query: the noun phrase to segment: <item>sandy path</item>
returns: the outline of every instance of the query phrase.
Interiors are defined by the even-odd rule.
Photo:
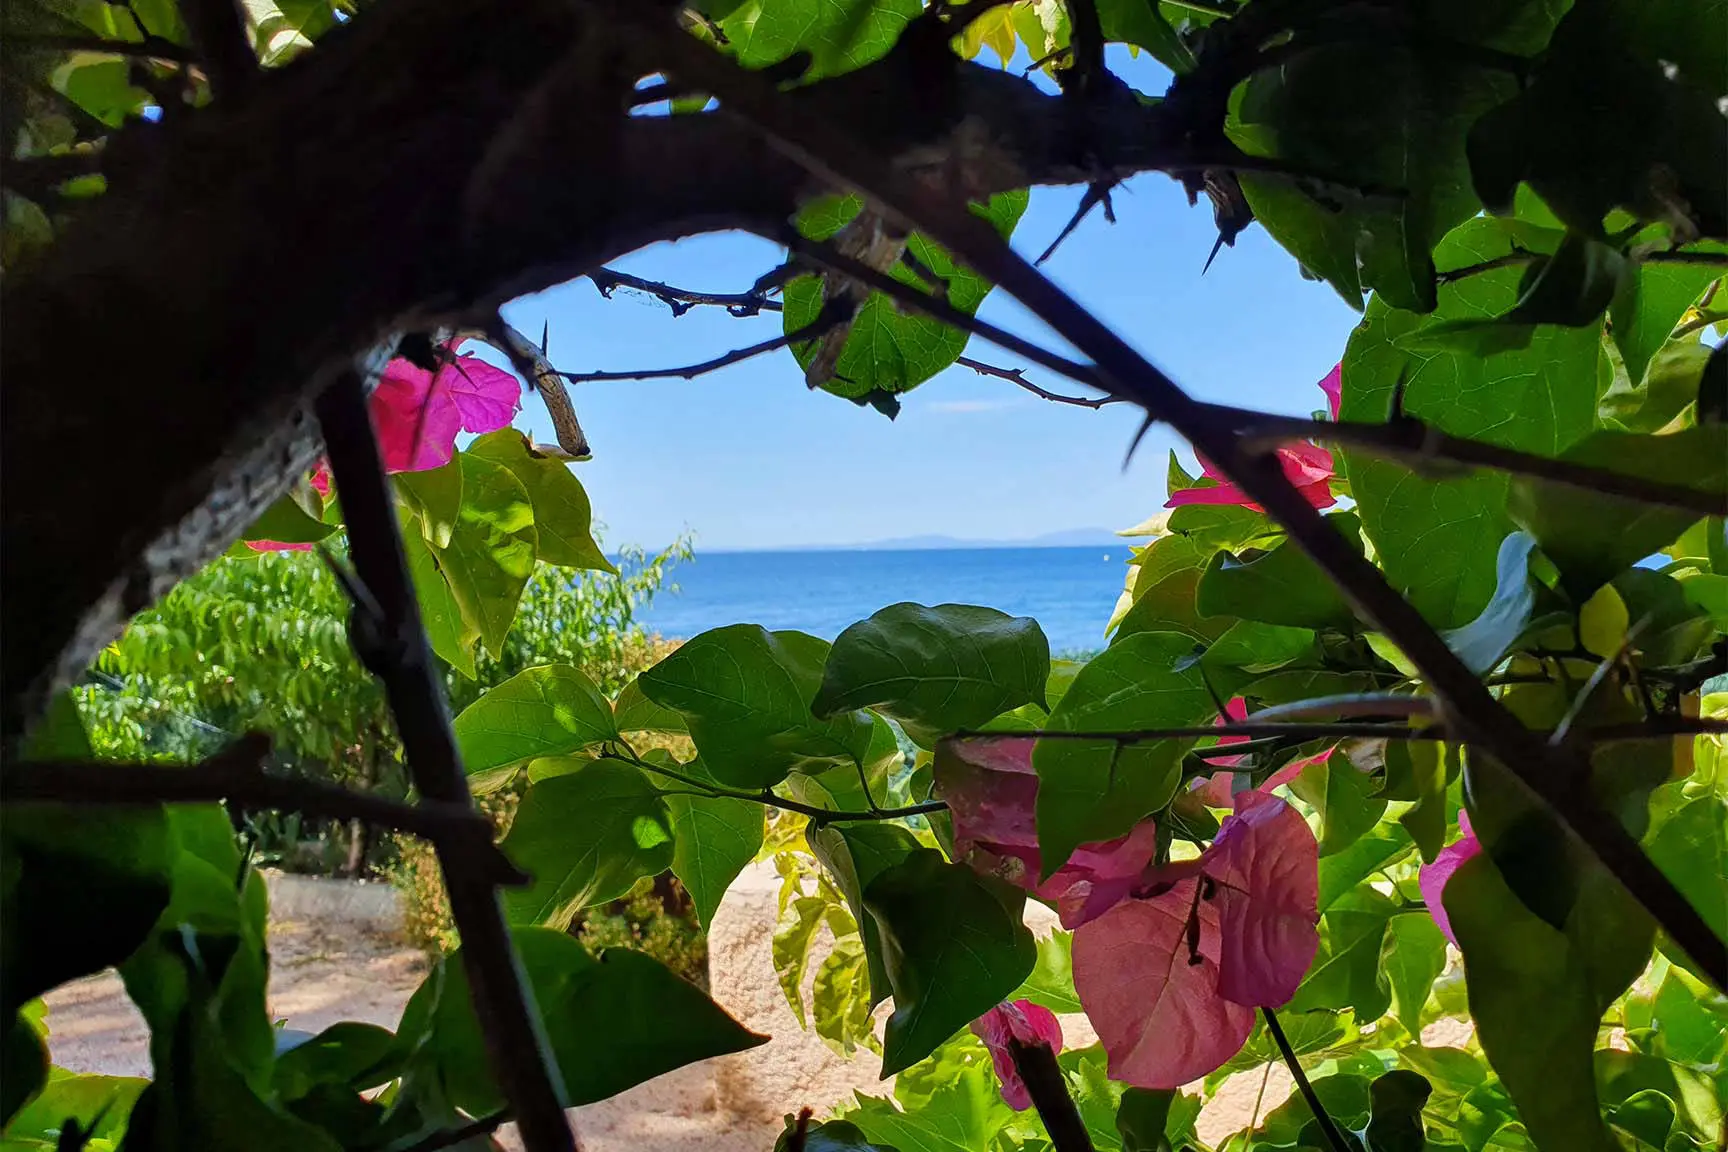
[[[853,1090],[885,1095],[877,1060],[865,1051],[849,1062],[832,1053],[815,1034],[801,1029],[778,990],[770,952],[777,880],[770,867],[756,866],[730,890],[710,934],[713,997],[746,1026],[775,1038],[748,1052],[690,1065],[601,1103],[576,1110],[573,1121],[588,1152],[770,1152],[787,1114],[807,1105],[821,1113],[850,1101]],[[272,918],[270,1009],[293,1028],[314,1032],[340,1020],[357,1020],[395,1028],[403,1006],[425,972],[424,957],[338,907],[300,900],[292,918]],[[148,1032],[114,972],[107,972],[63,987],[48,996],[51,1052],[56,1064],[79,1071],[148,1076]],[[1202,1115],[1200,1136],[1213,1143],[1247,1123],[1262,1092],[1258,1074],[1233,1077]],[[1286,1072],[1274,1069],[1259,1104],[1261,1114],[1284,1099],[1291,1088]],[[1094,1041],[1084,1017],[1063,1019],[1069,1045]]]

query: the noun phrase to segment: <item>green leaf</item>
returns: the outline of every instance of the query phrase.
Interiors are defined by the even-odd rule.
[[[507,427],[477,438],[464,454],[475,455],[506,467],[523,486],[533,507],[538,559],[548,564],[617,574],[617,569],[604,555],[592,534],[592,509],[585,490],[566,462],[536,451],[520,431]]]
[[[1315,652],[1316,635],[1313,629],[1275,625],[1243,619],[1234,624],[1207,649],[1201,661],[1209,671],[1237,670],[1243,673],[1261,674],[1273,671]]]
[[[1045,706],[1045,684],[1050,665],[1048,642],[1036,621],[987,608],[953,604],[930,607],[903,602],[886,608],[842,631],[831,648],[811,711],[823,718],[868,706],[900,722],[910,738],[927,747],[954,731],[979,727],[1003,712],[1028,703]]]
[[[50,1074],[49,1055],[44,1036],[24,1012],[17,1012],[6,1025],[4,1036],[0,1038],[0,1124],[10,1136],[12,1119],[45,1085]]]
[[[1457,279],[1441,288],[1439,309],[1431,319],[1397,310],[1378,300],[1371,302],[1346,351],[1341,419],[1379,421],[1387,417],[1400,380],[1404,380],[1404,411],[1449,433],[1552,457],[1588,433],[1594,424],[1600,339],[1595,330],[1538,327],[1527,346],[1486,355],[1454,338],[1417,348],[1431,328],[1445,322],[1503,314],[1516,303],[1520,269],[1508,265]],[[1446,479],[1417,476],[1403,466],[1342,448],[1363,529],[1388,577],[1434,625],[1458,627],[1480,615],[1496,589],[1496,555],[1481,546],[1483,539],[1503,539],[1514,527],[1506,513],[1508,482],[1503,475],[1481,472]],[[1436,250],[1441,268],[1459,269],[1514,256],[1508,225],[1498,220],[1476,218],[1455,229]]]
[[[337,1085],[355,1092],[363,1091],[385,1084],[397,1076],[399,1054],[393,1033],[377,1025],[342,1020],[279,1056],[273,1071],[273,1086],[281,1100],[292,1101],[304,1097],[321,1085]]]
[[[900,826],[883,823],[827,825],[805,833],[811,849],[846,900],[865,947],[869,980],[869,1005],[872,1010],[892,993],[892,985],[887,970],[880,928],[865,908],[865,893],[876,877],[909,858],[921,846],[908,830]]]
[[[779,62],[802,50],[811,56],[810,68],[802,78],[808,81],[852,71],[881,58],[890,50],[906,26],[921,10],[917,0],[844,0],[816,6],[779,0],[748,0],[732,6],[719,24],[738,62],[748,68],[760,68]]]
[[[1362,1127],[1369,1117],[1371,1108],[1371,1082],[1366,1076],[1354,1074],[1334,1074],[1311,1079],[1311,1086],[1323,1109],[1340,1127],[1348,1130]],[[1324,1138],[1315,1133],[1312,1139],[1306,1138],[1315,1125],[1315,1117],[1302,1093],[1293,1093],[1287,1101],[1268,1113],[1258,1132],[1268,1144],[1275,1146],[1299,1146],[1303,1148],[1325,1148]]]
[[[537,544],[532,507],[526,490],[507,468],[469,453],[460,453],[464,500],[448,546],[433,552],[468,629],[474,631],[492,654],[498,655],[515,616],[522,590],[534,568]]]
[[[1533,535],[1570,584],[1584,596],[1628,567],[1673,542],[1700,517],[1695,513],[1662,508],[1521,476],[1511,483],[1508,507],[1513,518]],[[1728,457],[1728,426],[1704,424],[1657,436],[1599,430],[1562,453],[1561,459],[1716,493],[1728,492],[1728,472],[1720,463]]]
[[[1355,615],[1334,584],[1294,542],[1284,542],[1260,557],[1244,561],[1228,552],[1218,552],[1211,559],[1197,586],[1196,607],[1202,617],[1225,616],[1296,628],[1353,627]],[[1354,513],[1333,513],[1326,518],[1352,545],[1358,541],[1358,524]]]
[[[1415,1072],[1400,1069],[1387,1072],[1370,1084],[1370,1117],[1365,1131],[1368,1147],[1375,1152],[1424,1152],[1429,1146],[1423,1123],[1423,1109],[1433,1091],[1427,1080]]]
[[[1306,767],[1291,784],[1291,790],[1321,814],[1320,855],[1324,857],[1345,850],[1375,826],[1386,811],[1387,802],[1376,795],[1376,784],[1371,776],[1357,768],[1346,755],[1335,753],[1325,760]]]
[[[401,504],[417,518],[425,542],[433,548],[442,549],[449,547],[461,514],[464,466],[460,456],[454,456],[441,467],[397,474],[394,478],[394,485]]]
[[[531,886],[507,890],[505,904],[511,923],[566,927],[579,909],[619,898],[641,877],[656,875],[670,867],[674,856],[674,838],[666,802],[638,768],[615,760],[596,760],[571,773],[540,779],[525,794],[502,846],[508,857],[535,877]]]
[[[0,999],[0,1020],[10,1020],[25,1003],[65,982],[121,963],[147,939],[170,900],[175,843],[161,806],[97,808],[15,802],[6,806],[6,834],[0,848],[0,901],[6,929],[0,936],[0,969],[6,974]],[[33,734],[27,754],[52,760],[74,752],[82,730],[56,727],[67,718],[53,715],[69,705],[57,704]]]
[[[690,894],[699,922],[705,928],[709,926],[725,892],[762,846],[765,828],[765,810],[761,804],[748,800],[675,794],[666,796],[675,844],[671,870]],[[693,775],[698,765],[683,765],[681,770]]]
[[[1362,836],[1338,853],[1321,858],[1319,865],[1319,909],[1323,912],[1341,896],[1381,869],[1389,867],[1409,853],[1411,846],[1407,839],[1389,831],[1376,831]]]
[[[1023,985],[1007,1000],[1025,999],[1058,1014],[1075,1014],[1084,1012],[1075,989],[1072,971],[1072,933],[1056,929],[1049,937],[1038,940],[1035,966]]]
[[[744,1029],[703,993],[648,956],[623,949],[609,949],[598,959],[590,957],[580,942],[561,931],[529,928],[512,932],[518,954],[561,1076],[567,1107],[603,1100],[686,1064],[759,1046],[769,1038]],[[506,1104],[493,1079],[458,951],[433,970],[404,1010],[405,1036],[409,1019],[425,1020],[423,1057],[435,1066],[447,1087],[450,1103],[475,1116],[489,1115]]]
[[[1722,274],[1722,269],[1703,264],[1644,261],[1625,280],[1610,310],[1611,332],[1634,390],[1644,385],[1646,370],[1668,339],[1686,310],[1699,298],[1708,284]]]
[[[1717,793],[1705,793],[1681,805],[1650,833],[1645,848],[1651,859],[1686,898],[1719,937],[1728,936],[1728,830],[1728,800]]]
[[[1598,399],[1598,418],[1603,425],[1614,430],[1643,433],[1659,433],[1675,422],[1682,412],[1701,399],[1713,351],[1708,345],[1683,339],[1661,346],[1648,365],[1642,385],[1633,385],[1624,365],[1611,356],[1607,359],[1615,369],[1613,381]]]
[[[1496,321],[1462,322],[1496,324],[1556,324],[1578,327],[1594,325],[1613,299],[1625,272],[1625,261],[1615,248],[1590,236],[1569,229],[1552,255],[1533,258],[1521,280],[1518,300],[1510,312]]]
[[[702,759],[717,780],[734,787],[767,788],[783,780],[790,771],[816,771],[833,763],[862,763],[872,736],[872,720],[859,712],[848,712],[822,721],[813,716],[808,703],[817,695],[829,644],[798,631],[770,632],[756,625],[739,624],[700,633],[637,678],[641,690],[652,702],[683,713]]]
[[[120,1142],[136,1100],[149,1082],[143,1078],[80,1074],[56,1067],[49,1071],[44,1089],[5,1125],[5,1147],[11,1150],[13,1140],[36,1139],[45,1148],[56,1148],[62,1130],[70,1128],[73,1123],[94,1142],[86,1147],[100,1148],[96,1141]]]
[[[1413,806],[1398,817],[1398,821],[1418,847],[1425,862],[1432,862],[1442,848],[1449,821],[1446,792],[1461,766],[1457,746],[1443,746],[1437,742],[1389,741],[1386,749],[1387,787],[1381,791],[1387,798],[1414,802]],[[1390,787],[1395,773],[1401,778],[1402,791],[1395,795]]]
[[[1653,1036],[1651,1046],[1653,1053],[1675,1063],[1702,1069],[1719,1065],[1728,1048],[1728,998],[1682,969],[1675,967],[1669,969],[1656,991],[1652,1005]]]
[[[870,879],[864,891],[865,906],[878,927],[895,1008],[885,1027],[882,1075],[886,1077],[919,1062],[945,1040],[1014,991],[1033,970],[1037,951],[1030,932],[1021,921],[1024,894],[980,876],[964,865],[946,862],[935,850],[921,849]]]
[[[1388,923],[1398,911],[1398,905],[1365,885],[1339,896],[1321,917],[1321,943],[1318,953],[1295,997],[1287,1008],[1291,1012],[1305,1012],[1317,1009],[1353,1009],[1358,1021],[1378,1020],[1390,1004],[1390,993],[1379,979],[1380,959]]]
[[[1167,1128],[1172,1104],[1181,1094],[1173,1089],[1155,1090],[1129,1088],[1123,1093],[1116,1119],[1116,1126],[1121,1138],[1123,1152],[1161,1152],[1171,1146],[1167,1139]]]
[[[1146,49],[1157,61],[1176,74],[1192,71],[1195,66],[1195,56],[1162,13],[1156,0],[1098,0],[1096,6],[1100,27],[1106,41],[1125,43]]]
[[[904,312],[883,293],[871,292],[848,325],[831,336],[845,338],[833,379],[821,383],[828,392],[861,401],[872,395],[906,393],[951,365],[966,347],[968,334],[920,313]],[[967,315],[974,314],[993,286],[916,232],[906,242],[906,250],[946,288],[947,303]],[[784,288],[783,331],[790,335],[814,321],[821,312],[824,298],[820,280],[813,276],[799,276]],[[1028,202],[1027,191],[1017,190],[993,195],[986,205],[970,205],[972,211],[989,222],[1004,239],[1011,235]],[[801,231],[812,239],[829,239],[857,215],[862,202],[849,196],[832,211],[817,214],[801,213],[798,221]],[[902,261],[886,269],[887,274],[917,291],[932,292],[919,274]],[[799,365],[807,369],[815,358],[820,341],[806,341],[793,346]]]
[[[1529,572],[1529,559],[1536,542],[1527,532],[1513,532],[1503,540],[1498,549],[1495,592],[1479,616],[1467,625],[1441,633],[1445,642],[1466,666],[1479,675],[1485,674],[1494,668],[1527,626],[1534,610],[1535,594]]]
[[[868,960],[863,943],[856,935],[837,940],[832,950],[819,966],[812,983],[811,1010],[812,1023],[817,1034],[849,1056],[861,1042],[873,1041],[871,1007],[867,996],[860,994],[867,988]]]
[[[471,680],[476,676],[474,647],[479,633],[469,627],[437,557],[425,540],[415,518],[404,509],[398,508],[404,547],[425,633],[434,654]]]
[[[568,664],[551,664],[528,668],[492,688],[455,718],[454,729],[467,773],[471,775],[522,764],[536,758],[569,755],[595,744],[618,738],[612,709],[593,682],[580,670]]]
[[[1042,739],[1034,749],[1033,764],[1039,778],[1036,823],[1045,877],[1056,872],[1080,843],[1107,840],[1127,833],[1140,819],[1168,803],[1180,778],[1180,761],[1193,741],[1161,740],[1121,745],[1112,740]],[[1194,653],[1193,639],[1176,633],[1150,631],[1118,641],[1086,664],[1046,722],[1051,730],[1111,732],[1197,724],[1209,718],[1214,708]]]
[[[1490,858],[1484,854],[1465,862],[1451,877],[1446,887],[1446,910],[1464,956],[1471,1013],[1483,1047],[1538,1146],[1608,1152],[1615,1148],[1601,1121],[1591,1057],[1599,1015],[1583,960],[1566,936],[1526,909],[1506,884]]]
[[[286,543],[310,543],[324,539],[336,531],[336,527],[325,523],[309,514],[291,494],[285,494],[267,509],[241,536],[246,540],[265,540]]]
[[[868,1138],[900,1152],[973,1152],[990,1148],[998,1133],[1013,1120],[1014,1114],[1002,1100],[988,1061],[968,1066],[917,1108],[900,1111],[888,1100],[859,1094],[857,1108],[845,1117],[855,1124]]]
[[[683,715],[675,710],[657,705],[645,695],[638,678],[633,678],[622,688],[613,704],[614,724],[619,733],[643,731],[686,734],[687,724]]]
[[[1257,219],[1308,269],[1331,283],[1355,307],[1367,288],[1399,308],[1425,312],[1436,307],[1436,280],[1431,251],[1447,230],[1479,210],[1465,161],[1465,137],[1473,121],[1517,91],[1510,77],[1380,40],[1321,40],[1318,46],[1286,56],[1277,68],[1258,71],[1234,94],[1226,133],[1250,154],[1273,157],[1305,170],[1327,172],[1333,181],[1323,196],[1284,178],[1244,173],[1240,182]],[[1341,190],[1346,187],[1400,189],[1394,197],[1363,197]],[[1443,34],[1452,40],[1457,30],[1447,26]],[[1365,103],[1361,96],[1370,90],[1376,99]]]
[[[1391,997],[1393,1014],[1411,1037],[1420,1037],[1423,1026],[1423,1011],[1434,981],[1446,967],[1445,938],[1427,911],[1395,914],[1387,923],[1380,960],[1380,971]]]
[[[887,1146],[868,1142],[860,1129],[850,1122],[842,1120],[831,1120],[808,1126],[801,1141],[796,1138],[797,1124],[793,1117],[787,1116],[787,1128],[776,1141],[773,1152],[888,1152],[897,1152]]]

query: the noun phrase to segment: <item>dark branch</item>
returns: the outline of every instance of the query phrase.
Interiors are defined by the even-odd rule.
[[[1006,369],[966,356],[959,356],[956,361],[958,365],[969,368],[979,374],[1006,380],[1048,401],[1088,408],[1094,410],[1110,404],[1123,402],[1122,398],[1112,396],[1088,397],[1072,396],[1048,391],[1025,377],[1023,368]]]
[[[400,1152],[440,1152],[478,1137],[490,1135],[510,1119],[510,1112],[506,1109],[457,1127],[434,1132],[417,1142],[404,1148]]]
[[[605,752],[601,756],[631,764],[640,770],[681,783],[704,795],[745,800],[782,810],[805,815],[818,824],[891,820],[929,814],[946,810],[946,802],[928,801],[898,808],[859,810],[834,810],[806,804],[779,796],[768,790],[755,791],[718,786],[675,769],[646,760],[631,753]]]
[[[559,373],[570,383],[669,378],[691,379],[803,341],[816,338],[844,323],[849,318],[848,310],[827,307],[814,321],[798,329],[699,363],[675,368],[608,371],[585,373]]]
[[[1272,1008],[1261,1008],[1261,1015],[1281,1054],[1301,1095],[1324,1134],[1332,1152],[1350,1152],[1351,1148],[1324,1107],[1301,1066]]]
[[[242,20],[238,0],[187,0],[182,6],[182,13],[187,23],[214,96],[219,100],[229,101],[244,98],[256,78],[259,68],[250,37]]]
[[[1054,1152],[1094,1152],[1094,1147],[1053,1051],[1047,1044],[1025,1044],[1010,1036],[1007,1047],[1010,1057],[1050,1138]]]
[[[160,37],[148,36],[137,42],[114,40],[97,36],[55,35],[38,36],[22,33],[10,35],[10,39],[27,50],[103,53],[183,64],[198,64],[198,57],[185,47]]]
[[[1515,247],[1509,254],[1450,270],[1437,273],[1437,282],[1443,285],[1502,268],[1521,265],[1546,257],[1541,254]],[[1667,251],[1648,253],[1640,258],[1644,263],[1728,266],[1728,254],[1712,252]]]
[[[740,293],[713,293],[681,288],[602,267],[586,274],[603,296],[609,298],[617,288],[626,288],[652,295],[670,308],[675,316],[681,316],[696,306],[723,306],[736,317],[752,316],[764,311],[782,311],[782,303],[766,298],[767,288],[756,288]]]
[[[1101,81],[1104,70],[1104,36],[1095,0],[1067,0],[1066,5],[1069,13],[1073,54],[1072,68],[1077,82],[1077,94],[1082,96],[1096,83]]]
[[[1367,738],[1429,741],[1459,741],[1459,736],[1442,724],[1412,725],[1388,722],[1248,722],[1126,730],[1083,730],[1037,729],[1012,731],[964,730],[954,733],[949,740],[994,741],[1021,739],[1108,741],[1124,746],[1168,739],[1195,739],[1224,736],[1304,741]],[[1641,723],[1600,726],[1576,733],[1573,738],[1586,744],[1667,738],[1682,735],[1728,734],[1728,721],[1693,717],[1656,717]],[[1532,734],[1547,738],[1551,733],[1532,729]],[[1239,752],[1243,745],[1231,744],[1225,749]]]
[[[500,885],[524,884],[529,879],[494,846],[492,823],[468,806],[433,802],[410,805],[316,781],[265,775],[261,761],[270,748],[266,739],[252,734],[200,763],[185,766],[73,761],[20,762],[7,765],[0,775],[0,798],[9,803],[47,803],[94,806],[226,801],[245,809],[273,808],[323,819],[356,820],[409,833],[459,850],[473,859],[475,868]]]
[[[833,186],[856,189],[889,218],[944,245],[961,261],[1011,295],[1095,364],[1099,382],[1172,425],[1285,528],[1288,537],[1324,571],[1365,619],[1389,637],[1418,669],[1459,733],[1498,760],[1603,863],[1716,984],[1728,988],[1728,947],[1613,815],[1568,782],[1576,778],[1574,753],[1551,749],[1509,713],[1376,566],[1339,533],[1285,476],[1274,457],[1241,444],[1236,427],[1193,399],[1080,304],[1025,261],[963,203],[905,178],[837,124],[809,113],[751,75],[694,43],[682,43],[655,28],[656,49],[674,70],[714,92],[724,112],[752,124],[769,143]]]
[[[1294,440],[1332,441],[1415,465],[1444,462],[1496,469],[1649,504],[1694,511],[1702,515],[1721,515],[1728,510],[1728,495],[1510,449],[1482,441],[1452,436],[1414,417],[1403,416],[1385,423],[1359,422],[1329,422],[1261,414],[1217,406],[1211,410],[1223,421],[1233,422],[1244,448],[1251,451]]]
[[[358,656],[382,682],[416,786],[427,800],[471,808],[472,802],[445,704],[444,688],[431,659],[402,544],[393,493],[384,473],[361,379],[350,370],[318,399],[317,409],[329,452],[334,481],[341,491],[355,573],[377,610],[357,612],[351,634]],[[446,843],[437,846],[474,1004],[495,1077],[502,1085],[527,1147],[548,1152],[576,1152],[577,1146],[561,1104],[556,1068],[492,883],[473,866],[472,856]]]

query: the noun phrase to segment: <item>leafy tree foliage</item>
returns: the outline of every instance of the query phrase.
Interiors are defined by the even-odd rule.
[[[770,850],[787,880],[774,960],[798,1010],[813,936],[833,934],[806,1018],[837,1047],[880,1046],[894,1092],[787,1131],[793,1149],[1144,1149],[1197,1145],[1195,1115],[1223,1079],[1283,1060],[1301,1091],[1229,1139],[1231,1149],[1703,1149],[1720,1140],[1724,1092],[1728,655],[1728,405],[1717,328],[1728,252],[1728,28],[1721,5],[1619,0],[1434,4],[1152,0],[938,4],[891,0],[392,6],[35,3],[6,14],[6,539],[24,562],[5,596],[8,783],[38,805],[5,839],[5,1135],[22,1148],[121,1140],[126,1147],[412,1148],[451,1142],[538,1105],[508,1044],[485,1053],[501,987],[531,986],[557,1104],[591,1102],[682,1064],[762,1042],[649,958],[588,954],[552,927],[670,867],[707,917],[747,861]],[[1172,467],[1170,507],[1143,526],[1108,648],[1078,667],[1053,661],[1038,625],[974,605],[890,605],[829,641],[741,621],[703,633],[621,685],[572,656],[581,613],[511,635],[541,565],[604,572],[571,433],[560,454],[516,433],[517,380],[460,353],[474,322],[557,412],[570,409],[545,350],[488,318],[498,301],[587,270],[605,290],[625,281],[599,262],[646,242],[730,224],[771,236],[797,258],[739,294],[648,287],[670,306],[782,311],[781,349],[808,385],[884,412],[963,353],[971,331],[1173,423],[1205,457],[1199,478]],[[507,676],[463,705],[453,729],[473,784],[526,789],[503,853],[533,875],[505,897],[515,948],[480,931],[418,991],[395,1032],[346,1024],[280,1053],[264,1005],[263,893],[212,805],[98,805],[64,785],[92,754],[62,685],[137,607],[239,536],[269,547],[312,545],[351,520],[298,403],[314,387],[356,388],[355,357],[377,370],[371,408],[427,643],[458,677]],[[1253,220],[1364,314],[1325,387],[1331,420],[1289,421],[1192,401],[1006,248],[1032,184],[1087,184],[1087,206],[1142,170],[1169,170],[1212,201],[1223,245]],[[149,1085],[49,1071],[36,996],[113,962],[153,1028]],[[337,669],[342,599],[325,598],[251,636]],[[1092,361],[1078,364],[975,320],[994,281]],[[356,586],[352,643],[388,679],[418,650]],[[1147,51],[1173,75],[1163,96],[1135,92],[1104,67],[1107,42]],[[1043,1011],[1090,1015],[1102,1044],[1058,1050]],[[1054,906],[1064,929],[1039,943],[1021,923],[1028,898]],[[75,349],[95,393],[66,404],[61,367]],[[970,57],[1030,58],[1060,92]],[[471,840],[440,849],[458,870],[496,859]],[[93,534],[82,515],[98,491],[114,532]],[[305,740],[340,731],[306,698]],[[1470,1021],[1467,1041],[1435,1043],[1440,1018]],[[112,445],[101,475],[70,444]]]

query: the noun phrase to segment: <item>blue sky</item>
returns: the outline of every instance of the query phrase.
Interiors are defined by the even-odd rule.
[[[806,387],[790,352],[781,350],[694,380],[603,382],[574,385],[571,396],[594,449],[593,460],[577,466],[609,545],[663,546],[681,532],[694,533],[698,550],[850,543],[924,534],[1015,539],[1071,528],[1121,528],[1145,519],[1163,503],[1166,450],[1181,443],[1165,429],[1153,429],[1125,472],[1121,460],[1140,419],[1127,404],[1092,410],[1048,403],[1010,384],[954,366],[906,396],[898,420]],[[1175,180],[1149,173],[1116,190],[1114,227],[1096,210],[1045,266],[1046,272],[1197,397],[1303,414],[1324,405],[1315,383],[1338,361],[1357,316],[1328,286],[1302,279],[1295,262],[1256,225],[1200,275],[1215,235],[1207,202],[1191,208]],[[685,365],[779,333],[778,314],[741,320],[707,307],[676,317],[656,300],[621,291],[608,301],[585,278],[510,305],[506,318],[534,337],[549,323],[551,360],[564,371]],[[781,249],[749,236],[719,235],[645,249],[612,267],[691,288],[739,292],[782,259]],[[1035,258],[1068,221],[1082,190],[1037,188],[1013,238],[1016,249]],[[979,314],[1002,326],[1060,349],[1061,343],[1001,292],[992,292]],[[529,396],[520,420],[536,440],[552,440],[550,423],[538,398]],[[974,338],[966,354],[1009,368],[1022,362]],[[1142,89],[1163,91],[1153,68],[1130,67]],[[1049,373],[1031,369],[1027,375],[1052,390],[1075,390]]]

